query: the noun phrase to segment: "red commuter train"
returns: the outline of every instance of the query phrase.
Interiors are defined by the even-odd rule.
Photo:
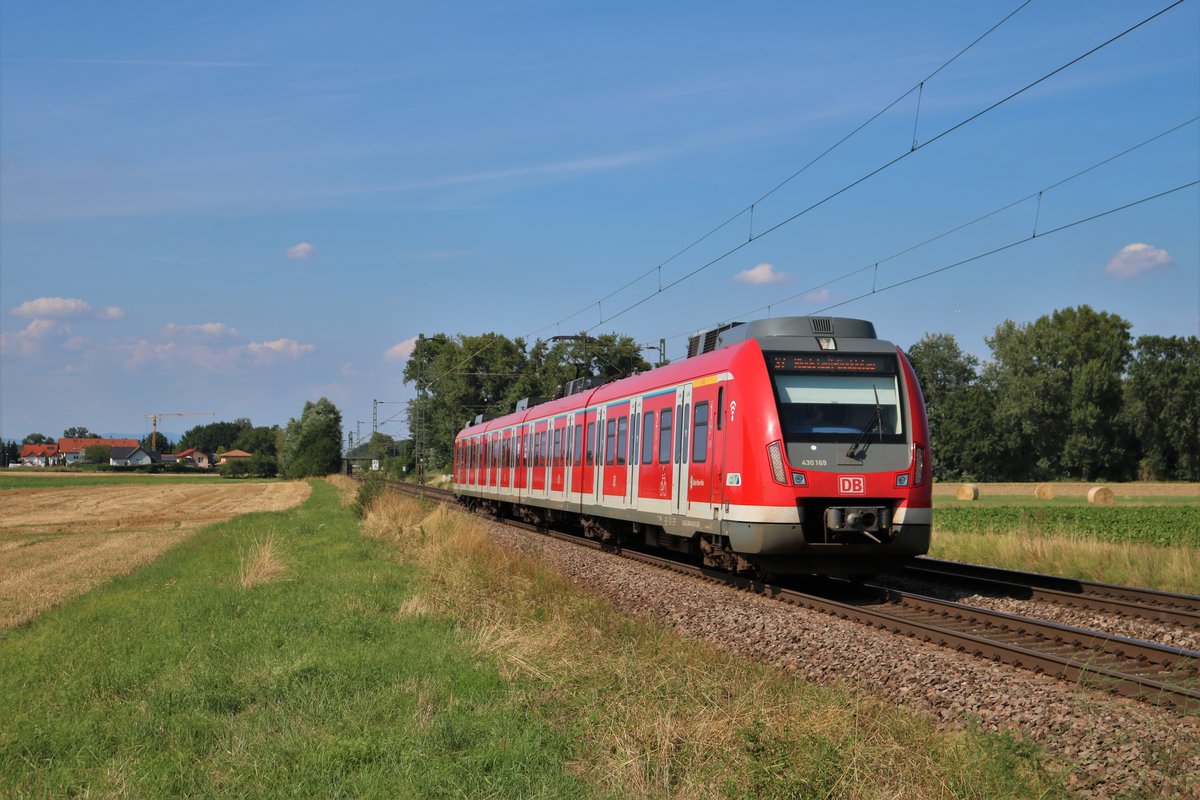
[[[898,347],[877,338],[871,322],[846,318],[790,317],[735,323],[691,338],[688,358],[635,376],[580,391],[464,428],[455,439],[453,492],[468,506],[537,523],[571,526],[588,536],[616,543],[640,542],[701,557],[708,566],[760,575],[797,573],[869,575],[928,551],[931,527],[929,434],[924,401],[914,370]]]

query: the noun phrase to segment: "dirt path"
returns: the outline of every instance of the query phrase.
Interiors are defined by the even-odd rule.
[[[6,491],[4,497],[5,512],[0,520],[0,630],[26,623],[45,610],[154,560],[164,551],[200,527],[249,512],[282,510],[303,502],[311,492],[307,482],[256,483],[90,486]]]

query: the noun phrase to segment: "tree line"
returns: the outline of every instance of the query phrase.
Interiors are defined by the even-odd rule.
[[[587,377],[610,380],[651,368],[641,354],[645,348],[631,338],[613,333],[594,337],[582,334],[528,343],[521,337],[513,339],[491,332],[478,335],[451,335],[443,333],[419,338],[405,368],[403,379],[414,384],[419,396],[408,404],[408,423],[426,471],[445,470],[452,462],[452,444],[458,431],[469,421],[480,415],[492,418],[514,411],[517,401],[528,397],[536,401],[553,399],[561,387],[571,380]]]
[[[1055,311],[1030,323],[1002,322],[985,341],[992,353],[985,362],[963,351],[951,333],[927,334],[907,351],[921,382],[929,415],[935,478],[947,480],[1016,481],[1075,480],[1200,480],[1200,340],[1196,337],[1131,336],[1131,324],[1120,316],[1083,306]]]
[[[342,414],[331,401],[323,397],[314,402],[306,402],[299,418],[292,418],[286,426],[254,426],[248,417],[197,425],[188,430],[177,443],[170,443],[162,433],[148,435],[141,441],[142,447],[160,452],[180,452],[193,448],[215,455],[233,450],[241,450],[252,454],[252,458],[242,461],[232,461],[220,467],[229,477],[271,477],[277,474],[287,478],[300,478],[324,475],[339,471],[341,460]],[[90,463],[108,463],[108,447],[96,446],[83,451],[84,461]],[[14,441],[3,444],[3,457],[6,465],[19,461],[20,445]],[[63,438],[100,438],[81,425],[64,430]],[[57,441],[38,432],[25,437],[21,444],[52,444]],[[152,442],[161,447],[149,447]]]
[[[1020,481],[1071,480],[1200,480],[1200,340],[1195,337],[1131,336],[1131,324],[1117,315],[1082,306],[1054,311],[1030,323],[1002,322],[985,341],[991,352],[985,361],[963,351],[951,333],[928,333],[907,351],[923,387],[930,423],[935,478],[943,480]],[[566,337],[556,342],[537,341],[532,345],[494,333],[452,336],[444,333],[418,340],[403,379],[415,385],[419,396],[408,405],[408,419],[427,470],[446,469],[451,462],[451,446],[457,432],[480,413],[489,418],[512,412],[519,398],[551,399],[565,382],[586,375],[608,380],[651,368],[634,339],[618,335]],[[391,437],[364,445],[363,452],[386,453]],[[400,453],[412,458],[413,449],[400,448]]]

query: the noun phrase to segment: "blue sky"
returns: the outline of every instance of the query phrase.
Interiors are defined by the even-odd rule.
[[[1036,198],[1040,190],[1200,115],[1200,3],[1190,0],[1018,97],[928,145],[934,137],[1170,4],[1160,2],[1033,2],[851,139],[758,204],[710,237],[661,268],[664,286],[744,243],[743,247],[661,294],[656,266],[755,201],[908,90],[1019,6],[1020,2],[808,3],[219,3],[28,4],[0,2],[0,435],[11,439],[81,424],[101,432],[145,430],[147,411],[215,411],[218,418],[282,424],[322,394],[369,429],[372,399],[405,400],[404,358],[416,333],[497,331],[515,337],[616,330],[681,356],[688,333],[728,319],[823,312],[873,319],[881,336],[907,347],[927,332],[951,332],[967,350],[986,357],[985,337],[1007,318],[1026,323],[1057,308],[1086,303],[1130,320],[1134,334],[1200,334],[1200,189],[1192,187],[884,292],[879,289],[1055,228],[1200,179],[1200,123],[1194,122]],[[746,241],[907,152],[896,164],[774,231]],[[895,259],[891,255],[1029,195],[1025,202]],[[647,270],[649,276],[597,303]]]

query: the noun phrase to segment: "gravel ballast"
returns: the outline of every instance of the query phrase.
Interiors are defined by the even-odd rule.
[[[983,729],[1017,731],[1042,745],[1055,766],[1064,771],[1073,794],[1080,797],[1200,797],[1200,719],[1143,703],[1087,690],[1053,678],[959,654],[951,650],[671,572],[491,522],[490,529],[497,543],[539,556],[580,585],[608,598],[619,610],[668,624],[684,635],[708,641],[720,649],[746,655],[817,682],[850,684],[908,707],[924,710],[949,727],[962,728],[973,721]]]

